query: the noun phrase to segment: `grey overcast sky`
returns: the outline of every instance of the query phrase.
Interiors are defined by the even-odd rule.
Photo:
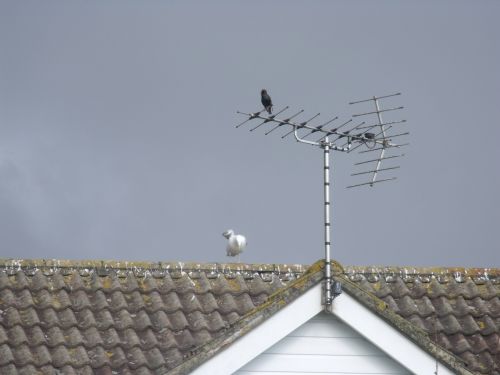
[[[500,267],[500,101],[500,1],[134,1],[126,0],[38,1],[0,0],[0,258],[38,258],[226,262],[224,230],[231,228],[247,236],[249,244],[241,260],[248,263],[311,263],[323,257],[322,151],[287,139],[234,127],[242,119],[235,112],[260,110],[260,89],[267,88],[277,108],[285,105],[305,110],[304,118],[321,111],[320,122],[336,115],[346,120],[356,111],[347,102],[400,91],[404,94],[384,103],[388,106],[404,105],[410,144],[395,181],[372,188],[345,189],[352,181],[354,154],[333,153],[333,258],[344,264],[365,265]]]

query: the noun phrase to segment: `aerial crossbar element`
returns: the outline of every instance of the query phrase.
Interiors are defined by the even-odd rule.
[[[383,168],[381,167],[383,160],[392,159],[405,155],[401,154],[396,156],[386,155],[386,153],[395,148],[401,148],[408,144],[398,144],[394,143],[393,139],[405,136],[410,132],[390,133],[394,126],[400,125],[406,123],[406,120],[383,121],[382,114],[385,114],[401,110],[405,107],[400,106],[389,108],[381,108],[380,103],[381,100],[401,95],[401,93],[395,94],[387,95],[351,102],[351,105],[363,103],[373,102],[375,107],[375,111],[366,111],[361,113],[353,114],[353,118],[376,115],[377,122],[373,124],[359,127],[359,129],[367,131],[378,128],[378,133],[373,135],[374,142],[366,142],[367,148],[358,152],[361,154],[369,152],[379,151],[379,156],[375,159],[360,162],[353,164],[357,166],[375,162],[375,167],[368,170],[351,174],[351,176],[358,176],[371,175],[369,182],[362,182],[348,186],[348,188],[363,186],[372,186],[379,181],[390,181],[396,178],[385,178],[382,180],[377,180],[380,173],[400,168],[398,166],[394,166]],[[352,152],[363,145],[357,145],[348,152]]]
[[[352,123],[352,119],[348,120],[337,127],[329,129],[324,128],[329,124],[338,119],[337,116],[322,124],[317,126],[310,125],[309,123],[321,115],[318,113],[306,120],[301,122],[295,122],[291,120],[304,112],[303,109],[286,119],[281,119],[276,116],[290,108],[287,106],[280,111],[272,115],[263,114],[264,111],[248,113],[238,111],[237,113],[247,116],[249,118],[235,127],[238,128],[247,122],[254,119],[259,119],[263,121],[249,130],[253,132],[265,124],[270,123],[274,123],[273,127],[265,133],[267,135],[279,128],[284,126],[288,126],[290,130],[281,137],[282,139],[293,133],[297,141],[304,143],[322,147],[322,145],[325,141],[325,138],[332,135],[337,137],[330,143],[330,147],[339,151],[348,147],[339,147],[333,143],[343,138],[347,139],[348,143],[357,142],[363,144],[367,142],[378,144],[382,146],[387,143],[387,139],[375,139],[368,136],[368,131],[364,130],[359,133],[354,133],[355,131],[362,130],[361,126],[365,124],[365,121],[345,131],[339,130]],[[314,141],[305,140],[305,138],[316,133],[323,135],[318,140]],[[300,130],[308,131],[304,134],[298,134]]]

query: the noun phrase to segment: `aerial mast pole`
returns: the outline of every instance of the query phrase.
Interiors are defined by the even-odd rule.
[[[329,161],[330,145],[329,147],[328,135],[322,145],[324,152],[324,228],[325,250],[325,304],[330,305],[332,300],[331,289],[331,262],[330,253],[331,247],[330,230],[331,226],[330,219],[330,196]]]

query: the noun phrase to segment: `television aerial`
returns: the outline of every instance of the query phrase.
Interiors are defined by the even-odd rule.
[[[282,114],[290,108],[287,106],[275,113],[268,113],[265,109],[255,112],[248,113],[237,111],[237,113],[248,118],[235,127],[239,128],[253,120],[261,120],[261,122],[249,130],[253,132],[263,127],[267,130],[263,134],[268,135],[278,130],[285,130],[280,139],[285,139],[292,134],[297,142],[308,145],[317,147],[323,150],[324,177],[324,229],[325,251],[325,292],[324,297],[326,309],[330,306],[335,296],[341,292],[339,283],[332,281],[330,258],[331,241],[330,236],[330,151],[336,151],[349,154],[357,150],[360,155],[368,158],[355,163],[353,167],[358,168],[350,175],[357,180],[346,188],[370,187],[383,182],[393,181],[397,177],[389,175],[401,166],[392,163],[405,155],[400,150],[409,143],[399,142],[410,132],[398,130],[407,121],[398,119],[384,122],[383,116],[389,113],[403,110],[402,106],[388,108],[382,107],[382,101],[401,95],[401,92],[388,95],[376,96],[366,99],[350,102],[349,105],[364,105],[373,104],[375,108],[359,113],[353,114],[350,119],[341,122],[337,116],[315,126],[310,123],[320,116],[320,112],[302,121],[294,120],[303,114],[304,110],[300,110],[286,117]],[[310,140],[314,136],[320,138]],[[387,167],[384,163],[390,163]]]

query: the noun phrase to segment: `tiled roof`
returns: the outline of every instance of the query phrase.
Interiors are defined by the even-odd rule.
[[[388,309],[402,317],[418,329],[426,333],[431,340],[462,359],[467,369],[479,374],[500,375],[500,269],[433,268],[417,268],[387,267],[383,268],[365,267],[348,267],[343,270],[344,276],[362,289],[384,301]]]
[[[321,261],[305,272],[306,267],[298,265],[249,265],[116,262],[24,261],[0,260],[0,374],[141,374],[186,373],[290,302],[322,279]],[[336,266],[337,275],[343,280],[347,290],[368,306],[376,300],[374,311],[397,325],[398,318],[406,323],[406,327],[397,326],[421,346],[426,346],[421,336],[460,357],[469,369],[476,373],[500,375],[500,269],[471,269],[343,268]],[[384,301],[385,311],[380,312],[380,300]]]
[[[303,273],[303,266],[247,265],[115,262],[26,261],[0,260],[0,374],[163,374],[187,361],[197,348],[221,336],[246,314],[265,302],[272,293],[282,288]]]

